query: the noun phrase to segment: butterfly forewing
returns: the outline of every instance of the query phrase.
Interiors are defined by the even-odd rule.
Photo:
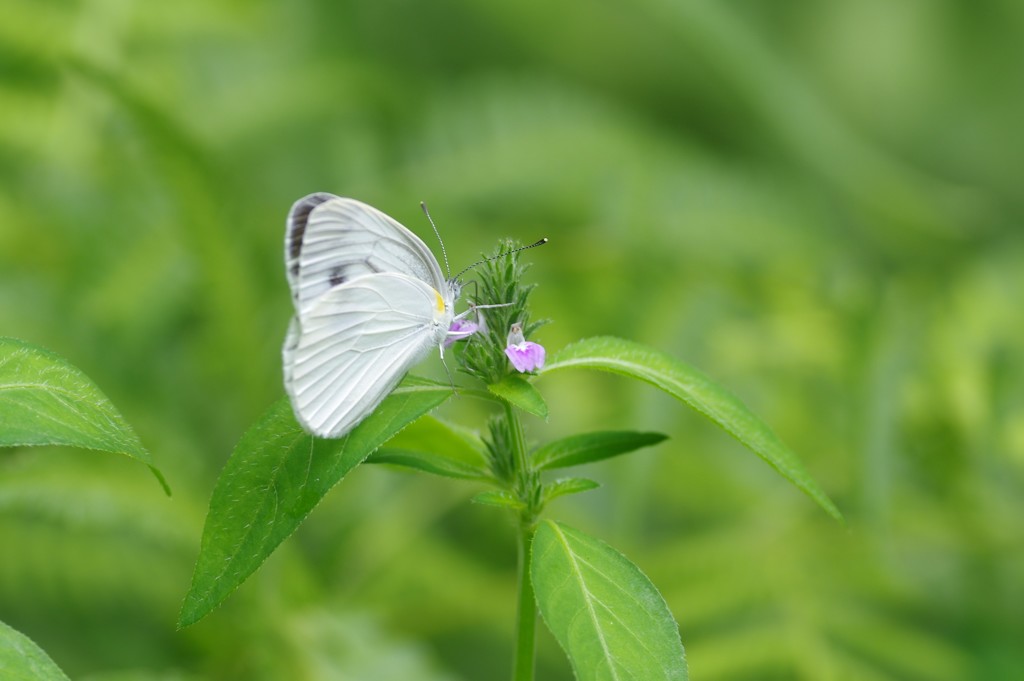
[[[288,218],[285,255],[288,276],[297,313],[302,317],[327,291],[361,276],[388,272],[401,274],[422,281],[446,297],[450,297],[444,277],[434,256],[419,237],[388,216],[374,208],[355,200],[324,193],[310,194],[294,204]]]

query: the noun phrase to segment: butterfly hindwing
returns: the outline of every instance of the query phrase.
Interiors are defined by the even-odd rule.
[[[383,273],[359,277],[332,287],[293,319],[283,350],[285,382],[297,418],[310,431],[323,437],[340,437],[367,416],[399,382],[406,371],[442,341],[451,322],[451,313],[434,288],[417,278],[398,273]]]

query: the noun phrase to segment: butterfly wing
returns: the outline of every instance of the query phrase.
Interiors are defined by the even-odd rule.
[[[288,277],[296,310],[301,318],[327,291],[363,275],[393,272],[422,281],[448,298],[452,297],[437,260],[421,239],[396,221],[375,208],[355,200],[326,193],[315,193],[297,201],[290,211],[287,222],[285,257]]]
[[[435,289],[416,278],[395,272],[360,276],[331,288],[291,321],[283,352],[285,384],[298,420],[311,432],[322,437],[340,437],[371,413],[398,383],[409,368],[420,360],[443,340],[451,321],[451,313]]]

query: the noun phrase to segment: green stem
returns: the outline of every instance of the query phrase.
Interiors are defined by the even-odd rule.
[[[534,531],[533,505],[529,503],[519,519],[518,534],[518,554],[517,567],[518,577],[517,636],[512,679],[516,681],[533,681],[534,673],[534,655],[537,608],[529,572],[531,547]],[[515,408],[505,402],[506,419],[512,436],[512,446],[517,475],[521,483],[530,484],[531,473],[527,457],[524,432]],[[519,490],[523,492],[524,484],[519,484]],[[533,490],[529,490],[528,494],[532,496]]]
[[[512,438],[512,445],[515,464],[515,474],[521,481],[529,475],[529,463],[527,459],[527,454],[525,440],[525,435],[516,409],[509,402],[502,400],[505,408],[506,419]]]
[[[529,572],[530,552],[534,529],[531,523],[519,523],[518,576],[517,641],[513,669],[513,681],[532,681],[534,673],[534,651],[537,608]]]

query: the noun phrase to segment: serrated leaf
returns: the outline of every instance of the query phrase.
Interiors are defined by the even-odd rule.
[[[816,502],[833,517],[842,522],[842,515],[831,500],[807,472],[796,455],[783,444],[767,425],[756,416],[736,397],[696,369],[661,352],[631,341],[610,337],[598,337],[577,342],[558,352],[543,370],[543,374],[574,367],[604,370],[636,378],[649,383],[675,397],[716,423],[759,456]]]
[[[684,651],[674,619],[665,601],[647,577],[629,560],[606,544],[580,531],[552,521],[544,521],[538,526],[532,545],[530,573],[537,603],[545,622],[568,656],[579,681],[631,680],[656,681],[685,681],[688,677]]]
[[[599,461],[662,442],[668,437],[664,434],[649,432],[621,431],[599,431],[571,436],[551,442],[535,450],[532,456],[534,466],[539,470],[569,467]]]
[[[7,681],[70,681],[63,672],[44,651],[29,638],[0,621],[0,679]]]
[[[162,474],[152,462],[150,455],[130,426],[109,400],[87,376],[61,356],[20,340],[0,337],[0,446],[64,445],[122,454],[139,461],[148,466],[169,496],[170,490]]]
[[[488,385],[488,390],[493,394],[505,400],[523,411],[546,419],[548,415],[548,408],[541,394],[530,382],[519,376],[510,374],[506,376],[499,382]]]
[[[453,393],[449,385],[413,379],[405,381],[382,402],[373,413],[343,438],[330,440],[314,438],[299,427],[287,398],[278,401],[242,437],[225,466],[214,489],[191,586],[181,610],[179,627],[188,626],[205,616],[256,570],[281,542],[291,534],[331,488],[375,449],[407,425],[447,399]]]
[[[475,503],[503,508],[509,508],[519,510],[523,509],[523,504],[517,499],[507,492],[503,491],[494,491],[490,490],[479,493],[470,500]]]
[[[600,487],[600,484],[595,481],[584,478],[566,478],[553,481],[544,485],[542,491],[542,503],[544,504],[558,497],[568,495],[589,491]]]

